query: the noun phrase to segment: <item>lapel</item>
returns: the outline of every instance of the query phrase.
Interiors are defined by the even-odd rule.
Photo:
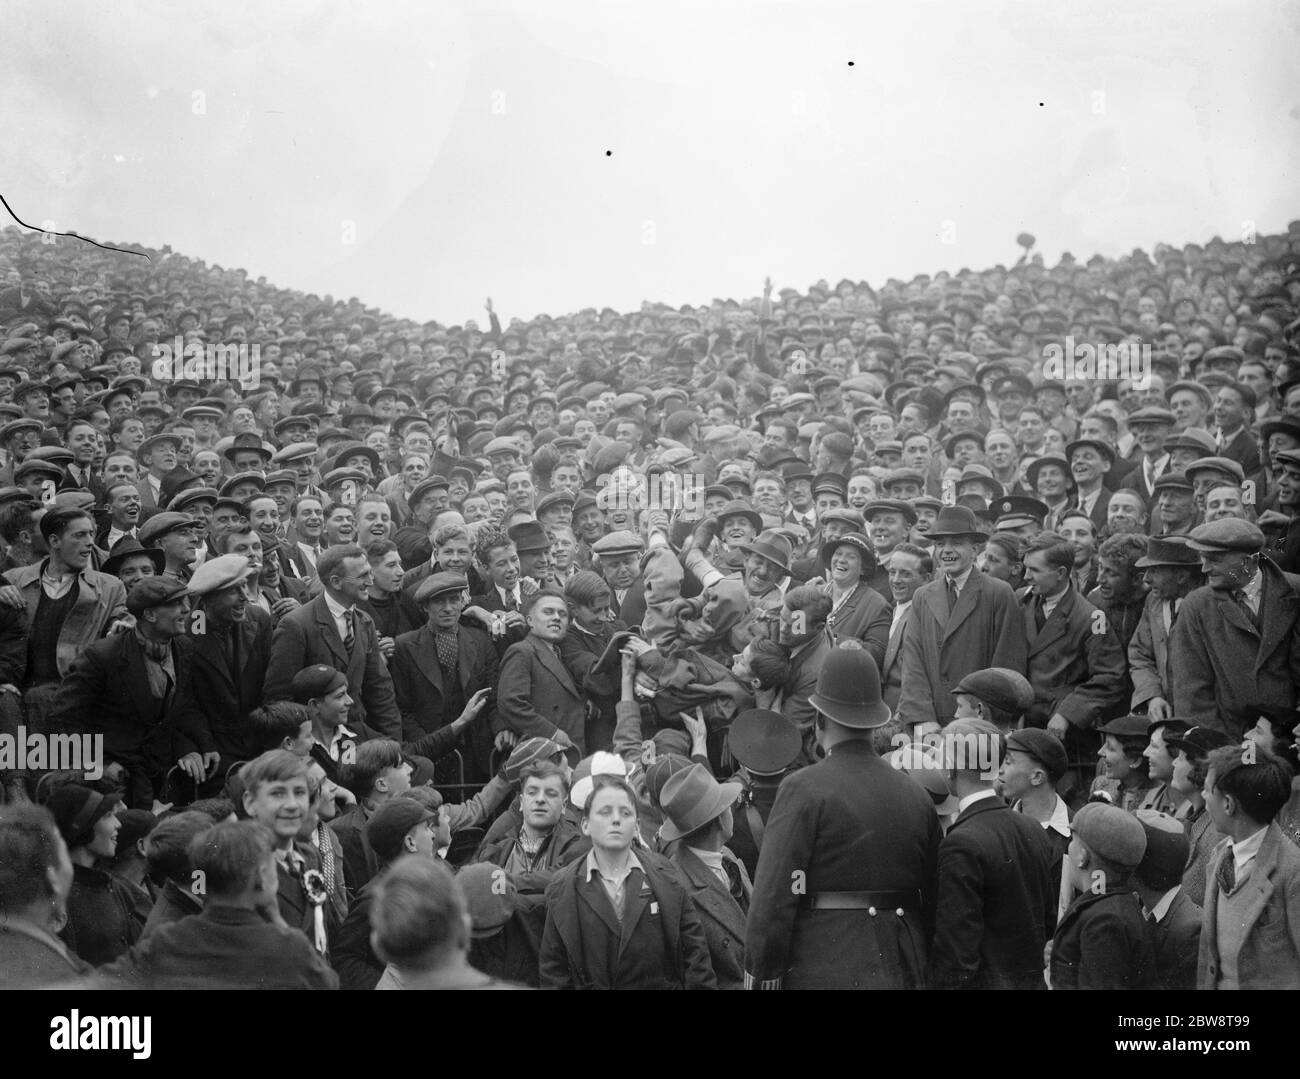
[[[1077,593],[1071,587],[1049,615],[1041,631],[1036,630],[1034,615],[1035,598],[1032,592],[1027,593],[1024,599],[1025,627],[1029,643],[1028,655],[1031,657],[1040,653],[1065,635],[1073,609]]]
[[[138,716],[145,720],[151,727],[160,711],[160,703],[153,696],[150,690],[143,652],[134,635],[134,630],[125,634],[124,648],[127,672],[127,681],[131,695],[135,702]]]
[[[297,914],[296,922],[286,919],[292,927],[295,923],[300,926],[306,911],[306,899],[304,890],[299,881],[291,875],[287,869],[277,860],[278,899],[281,903],[286,905]]]
[[[620,940],[620,955],[622,950],[621,927],[608,896],[596,873],[590,881],[586,880],[585,858],[579,865],[578,872],[577,889],[580,899],[601,919],[612,934]]]
[[[910,614],[910,611],[903,615],[894,629],[890,633],[884,658],[882,673],[890,668],[895,660],[901,648],[901,640],[906,623]]]
[[[945,641],[954,633],[977,607],[982,589],[982,575],[978,569],[972,568],[965,586],[959,594],[956,605],[949,617],[943,635]],[[946,601],[947,591],[945,582],[941,586]]]
[[[1257,669],[1278,647],[1284,638],[1293,631],[1300,605],[1295,594],[1284,577],[1279,574],[1268,572],[1260,568],[1264,575],[1260,608],[1262,631],[1262,639],[1256,664]]]
[[[1255,639],[1259,640],[1259,632],[1249,619],[1238,603],[1226,592],[1216,591],[1214,598],[1221,618],[1226,622]]]
[[[421,630],[414,651],[414,657],[421,672],[440,695],[445,695],[441,665],[438,660],[434,635],[427,624]]]
[[[349,661],[347,653],[326,602],[326,598],[323,593],[313,601],[318,632],[335,658],[338,669],[344,671],[348,669]]]
[[[634,869],[626,881],[624,914],[621,929],[619,948],[619,955],[621,959],[635,931],[637,924],[648,906],[656,899],[651,890],[648,877],[644,872]]]
[[[1278,842],[1283,840],[1280,830],[1275,824],[1270,824],[1262,842],[1260,849],[1250,869],[1249,877],[1244,886],[1249,890],[1248,900],[1242,914],[1243,940],[1248,935],[1272,897],[1275,889],[1272,877],[1277,867]],[[1225,856],[1232,857],[1230,849]]]
[[[193,653],[197,661],[209,667],[227,683],[233,691],[234,681],[229,670],[223,653],[217,643],[216,633],[205,633],[191,637],[193,644]],[[237,628],[240,636],[241,657],[246,655],[252,643],[247,640],[243,631],[245,623]]]
[[[553,650],[545,643],[530,636],[528,639],[535,655],[541,663],[560,684],[563,689],[575,697],[579,696],[576,686],[569,673]]]
[[[679,844],[673,859],[685,877],[691,889],[691,897],[697,908],[705,912],[738,940],[744,940],[746,918],[732,895],[724,891],[718,879],[689,848]]]
[[[1007,808],[1007,804],[999,797],[984,798],[969,806],[957,817],[949,828],[949,832],[963,824],[979,814]]]

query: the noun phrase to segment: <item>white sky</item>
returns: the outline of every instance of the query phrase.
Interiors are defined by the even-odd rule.
[[[1243,0],[1069,2],[657,0],[651,3],[431,2],[129,2],[9,0],[0,73],[0,189],[23,220],[110,241],[161,245],[289,287],[360,299],[402,316],[457,321],[478,316],[489,294],[503,318],[658,300],[678,304],[757,295],[765,275],[801,290],[819,277],[867,279],[1014,261],[1016,232],[1034,232],[1047,259],[1238,234],[1246,220],[1273,231],[1300,214],[1295,195],[1300,136],[1300,82],[1291,75],[1300,35],[1300,4]]]

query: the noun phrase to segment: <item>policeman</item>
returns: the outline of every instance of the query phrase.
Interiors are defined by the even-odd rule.
[[[920,785],[876,755],[871,732],[890,721],[890,709],[882,702],[879,672],[870,656],[855,639],[843,642],[827,659],[810,700],[817,712],[816,735],[826,758],[785,778],[777,794],[760,853],[746,937],[746,987],[771,989],[914,988],[921,986],[934,920],[939,822],[931,798]]]

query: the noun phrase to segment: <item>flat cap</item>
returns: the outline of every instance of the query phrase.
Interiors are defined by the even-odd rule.
[[[471,936],[477,938],[492,937],[505,926],[516,910],[518,893],[509,876],[497,866],[489,862],[476,862],[465,866],[456,873],[456,880],[465,899],[471,922]]]
[[[1190,845],[1182,823],[1171,815],[1151,809],[1138,809],[1135,815],[1145,832],[1147,843],[1146,851],[1137,869],[1138,877],[1145,883],[1163,892],[1180,883],[1189,853]]]
[[[1173,412],[1165,408],[1157,406],[1146,406],[1138,409],[1128,416],[1127,422],[1129,427],[1146,424],[1153,425],[1172,425],[1177,421]]]
[[[371,817],[365,826],[365,837],[373,851],[387,862],[391,862],[402,853],[404,838],[412,828],[422,823],[435,819],[435,814],[413,798],[396,797],[383,804]]]
[[[462,592],[468,589],[468,579],[462,574],[444,571],[432,574],[420,583],[416,591],[414,598],[417,605],[421,605],[433,597],[449,592]]]
[[[1201,458],[1192,462],[1185,467],[1184,472],[1188,479],[1194,481],[1196,474],[1200,472],[1219,472],[1232,477],[1239,484],[1244,482],[1245,475],[1241,464],[1234,460],[1224,457],[1211,456]]]
[[[1025,728],[1009,732],[1006,738],[1007,751],[1015,750],[1024,753],[1042,765],[1050,781],[1056,784],[1068,771],[1068,759],[1061,739],[1047,731],[1039,728]]]
[[[972,672],[960,680],[951,692],[968,694],[999,710],[1017,716],[1033,705],[1033,690],[1025,677],[1016,671],[1004,668],[991,668]]]
[[[197,523],[195,517],[187,513],[163,512],[150,517],[138,530],[138,538],[143,545],[148,546],[154,541],[169,533],[180,529],[193,527]]]
[[[1072,821],[1072,832],[1088,849],[1107,861],[1118,866],[1136,868],[1141,862],[1147,847],[1146,831],[1136,817],[1119,807],[1092,801],[1081,807]]]
[[[494,438],[487,443],[484,452],[489,457],[502,454],[509,454],[515,456],[519,456],[521,452],[518,444],[513,438],[502,436]]]
[[[1194,551],[1215,553],[1224,552],[1258,553],[1264,547],[1264,535],[1256,524],[1236,518],[1224,518],[1197,527],[1188,535],[1187,544]]]
[[[316,453],[318,448],[315,443],[305,442],[288,444],[273,455],[271,461],[275,464],[285,464],[306,458],[313,457]]]
[[[143,578],[131,590],[127,597],[126,604],[129,612],[138,618],[143,612],[174,601],[187,595],[189,590],[184,582],[171,575],[162,575]]]
[[[195,571],[189,584],[189,590],[196,595],[205,595],[222,590],[243,582],[253,573],[253,566],[245,555],[229,554],[207,560]]]
[[[640,536],[629,530],[618,530],[605,535],[592,544],[591,549],[594,554],[611,556],[620,554],[639,553],[644,550],[644,543]]]
[[[866,521],[870,522],[875,515],[882,513],[893,513],[902,515],[909,526],[917,523],[917,515],[915,509],[909,502],[896,499],[877,499],[868,502],[862,509],[862,514]]]
[[[532,737],[518,743],[513,749],[502,768],[503,778],[512,785],[518,783],[523,769],[531,764],[541,761],[563,756],[564,750],[558,744],[547,738],[539,737]]]

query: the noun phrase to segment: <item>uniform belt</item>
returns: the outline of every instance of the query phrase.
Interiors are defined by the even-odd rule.
[[[821,892],[805,896],[803,902],[804,909],[814,910],[866,910],[873,915],[879,912],[891,912],[901,915],[908,911],[919,912],[921,905],[920,891],[849,891]]]

